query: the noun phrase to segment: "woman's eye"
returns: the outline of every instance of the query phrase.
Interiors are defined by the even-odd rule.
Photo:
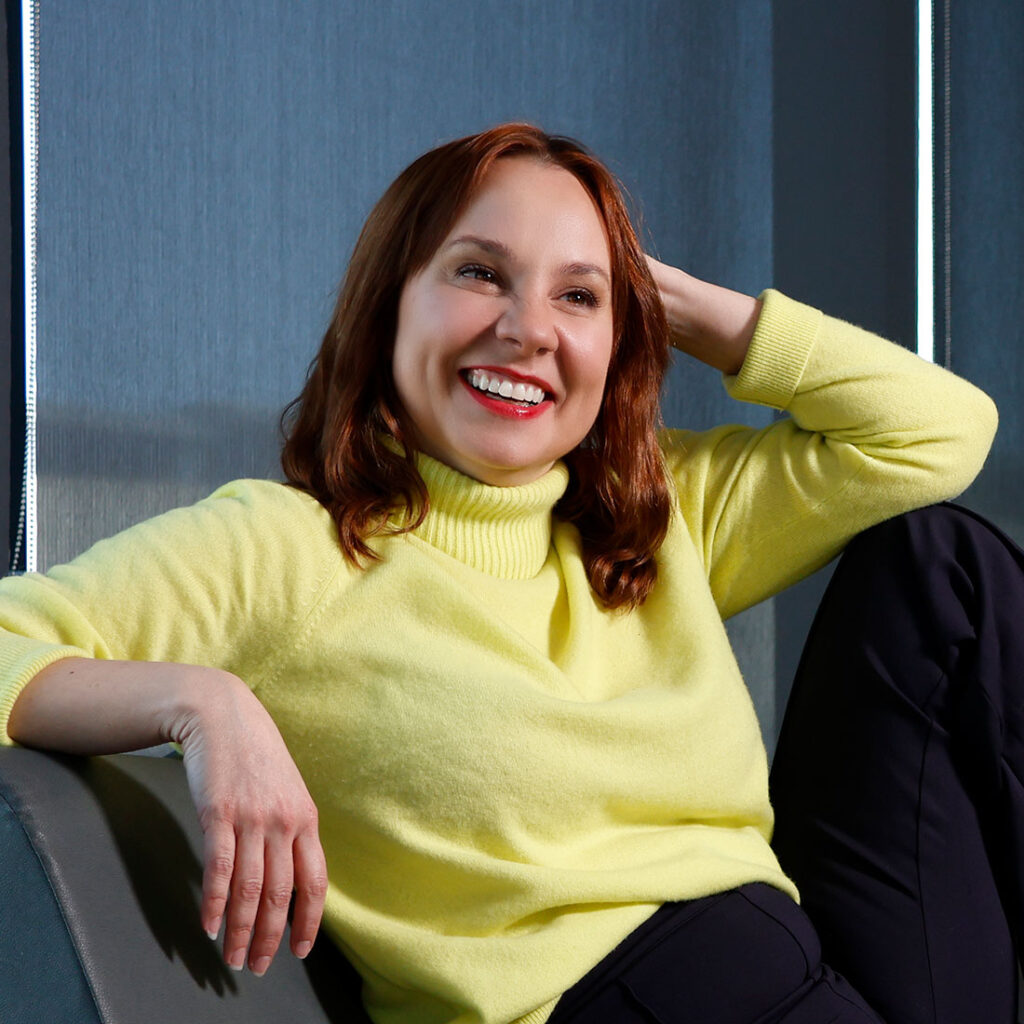
[[[494,271],[487,267],[480,265],[473,264],[460,267],[457,272],[458,276],[475,280],[492,283],[497,281],[497,276]]]
[[[597,306],[598,302],[593,293],[586,289],[578,288],[567,292],[565,296],[572,304],[587,306]]]

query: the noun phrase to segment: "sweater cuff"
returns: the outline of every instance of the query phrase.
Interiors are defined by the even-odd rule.
[[[745,360],[738,374],[724,377],[726,391],[735,399],[773,407],[782,410],[787,408],[797,390],[824,316],[819,310],[786,297],[777,291],[768,289],[759,296],[763,304]]]
[[[0,649],[0,678],[7,681],[0,696],[0,745],[13,745],[14,741],[9,737],[7,729],[10,714],[17,699],[24,688],[32,678],[50,664],[65,658],[88,656],[86,652],[74,647],[44,643],[25,637],[7,634]]]
[[[517,1019],[513,1024],[543,1024],[553,1012],[557,1004],[558,1000],[557,998]]]

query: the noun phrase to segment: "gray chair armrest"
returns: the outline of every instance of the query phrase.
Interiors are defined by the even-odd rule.
[[[287,953],[287,939],[265,978],[229,971],[200,926],[201,836],[180,760],[124,755],[86,759],[55,756],[20,748],[1,748],[0,763],[0,1018],[7,1024],[46,1024],[72,1020],[86,1024],[154,1024],[193,1020],[219,1024],[299,1021],[305,1024],[365,1024],[369,1021],[354,995],[359,985],[351,967],[323,934],[304,963]]]

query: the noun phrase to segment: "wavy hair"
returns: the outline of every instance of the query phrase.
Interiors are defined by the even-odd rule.
[[[612,173],[575,140],[546,134],[530,124],[509,123],[440,146],[419,157],[392,183],[370,214],[357,241],[331,319],[302,391],[282,414],[284,474],[290,483],[316,497],[335,521],[343,554],[355,564],[378,557],[368,542],[375,535],[406,532],[419,526],[429,511],[429,495],[415,462],[413,426],[399,399],[391,370],[399,300],[405,282],[428,263],[470,201],[494,160],[521,155],[561,167],[573,174],[592,198],[604,222],[610,246],[612,279],[613,349],[599,416],[586,439],[564,457],[571,481],[554,514],[578,527],[588,580],[605,607],[627,609],[641,605],[657,578],[656,553],[666,534],[670,510],[669,490],[655,431],[660,424],[659,394],[668,359],[668,331],[664,311],[620,189]]]

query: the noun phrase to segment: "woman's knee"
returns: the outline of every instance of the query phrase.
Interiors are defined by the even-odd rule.
[[[1023,553],[1000,529],[981,515],[961,506],[945,502],[928,506],[899,515],[865,530],[848,545],[847,552],[858,559],[868,557],[884,568],[893,558],[902,563],[908,560],[930,566],[954,561],[969,571],[981,556],[982,562],[1008,560],[1019,571],[1024,569]]]
[[[953,646],[976,636],[983,620],[991,616],[993,603],[1015,604],[1024,616],[1024,555],[1003,533],[981,516],[947,502],[906,513],[869,528],[852,540],[841,558],[823,605],[827,614],[844,619],[852,630],[928,637],[927,648],[938,659]]]
[[[924,713],[956,721],[958,733],[966,730],[966,723],[978,719],[976,734],[999,729],[1003,714],[1011,713],[1024,724],[1021,691],[1024,673],[1024,554],[995,526],[969,510],[946,503],[908,512],[865,531],[848,546],[826,593],[805,652],[805,664],[830,687],[847,674],[856,693],[871,692],[864,680],[878,678],[880,689],[901,694]]]

